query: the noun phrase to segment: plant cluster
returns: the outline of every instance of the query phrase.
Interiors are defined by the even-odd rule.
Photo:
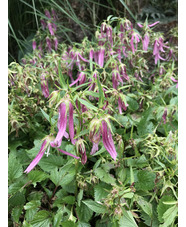
[[[37,36],[33,42],[33,54],[24,57],[22,66],[14,63],[9,67],[10,73],[9,81],[10,89],[10,114],[9,173],[9,203],[10,221],[25,226],[123,226],[177,226],[177,123],[178,119],[177,108],[178,99],[177,56],[177,48],[172,41],[177,37],[173,36],[169,43],[164,41],[163,34],[153,32],[153,27],[158,26],[159,22],[149,24],[147,20],[143,24],[138,23],[138,31],[128,19],[109,16],[96,32],[94,42],[86,38],[80,43],[69,45],[60,42],[59,37],[55,36],[55,18],[48,14],[49,20],[42,23],[44,29],[42,37],[49,33],[48,38],[44,39]],[[36,129],[26,129],[33,144],[22,143],[24,136],[15,140],[13,131],[23,127],[20,123],[29,123],[28,118]],[[17,101],[21,96],[25,97],[23,105],[26,109],[21,109]],[[37,118],[42,115],[44,123]],[[16,119],[16,124],[12,123],[12,119]],[[32,109],[27,111],[27,106]]]

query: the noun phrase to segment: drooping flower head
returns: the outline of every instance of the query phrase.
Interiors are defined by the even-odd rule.
[[[77,152],[81,155],[81,161],[83,165],[87,162],[87,158],[85,144],[84,145],[85,141],[82,139],[78,139],[78,141],[76,143],[76,148]]]
[[[42,92],[46,99],[47,98],[49,97],[49,92],[48,83],[46,77],[45,73],[44,75],[43,73],[40,78],[41,80],[41,86]]]
[[[116,151],[112,137],[110,126],[110,124],[107,116],[103,119],[93,119],[90,124],[89,138],[93,144],[92,151],[91,149],[91,154],[94,154],[98,149],[98,145],[100,141],[100,137],[102,134],[102,138],[103,144],[106,149],[113,159],[116,160],[117,153]]]
[[[48,157],[50,149],[51,141],[54,139],[53,136],[49,135],[50,136],[46,136],[43,140],[43,143],[42,144],[39,152],[34,159],[26,169],[26,170],[23,172],[28,173],[38,164],[42,157],[43,157],[44,153],[46,153],[47,157]],[[78,159],[80,158],[68,152],[64,151],[60,149],[57,149],[62,153],[68,155],[77,159]],[[44,151],[48,150],[47,151],[47,152]]]
[[[72,144],[75,144],[76,141],[74,139],[74,130],[73,113],[73,107],[71,103],[68,98],[64,98],[62,101],[62,102],[59,107],[58,124],[58,132],[56,137],[54,141],[51,142],[51,146],[54,147],[60,147],[62,142],[62,139],[65,134],[67,125],[67,114],[69,111],[69,131],[70,137]]]

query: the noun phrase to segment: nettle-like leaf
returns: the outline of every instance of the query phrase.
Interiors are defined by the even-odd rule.
[[[102,213],[103,214],[107,212],[107,211],[106,207],[99,203],[89,199],[90,200],[86,200],[82,201],[83,203],[93,211],[97,213]]]
[[[152,190],[154,188],[155,184],[155,182],[156,174],[150,171],[146,170],[140,170],[139,172],[138,170],[137,176],[138,180],[135,185],[135,186],[137,190],[141,190],[145,191],[148,190]]]
[[[23,206],[24,205],[20,206],[17,206],[12,209],[11,215],[13,219],[14,222],[18,223],[21,215],[22,214]]]
[[[80,221],[84,222],[88,222],[91,218],[93,214],[93,213],[92,209],[91,209],[82,202],[81,201],[81,205],[76,207],[76,211]]]
[[[37,170],[31,170],[33,171],[29,172],[28,177],[29,181],[30,179],[31,181],[34,186],[34,188],[37,184],[37,183],[42,181],[48,178],[49,176],[49,175],[41,171]]]
[[[15,207],[18,206],[20,206],[24,204],[25,202],[25,195],[23,193],[19,192],[17,192],[17,193],[9,198],[8,203],[8,209],[10,210]]]
[[[8,160],[8,178],[9,182],[11,182],[18,178],[23,174],[23,170],[22,166],[13,153],[10,152]]]
[[[51,223],[51,216],[50,212],[46,211],[47,210],[43,210],[38,212],[37,212],[34,217],[32,221],[29,223],[31,223],[33,227],[49,227]]]
[[[173,199],[173,197],[168,195],[164,195],[166,196],[162,196],[162,197],[159,201],[157,208],[158,216],[158,220],[159,218],[160,223],[163,223],[163,216],[166,211],[170,208],[170,205],[163,203],[165,202],[172,201]]]
[[[113,177],[107,172],[102,168],[101,167],[97,167],[99,168],[95,169],[95,173],[98,178],[104,182],[110,184],[115,184],[116,179]]]
[[[161,227],[167,227],[171,225],[172,223],[173,225],[176,217],[177,217],[178,213],[178,206],[176,205],[172,206],[163,214],[164,223],[161,225],[159,226]]]
[[[95,201],[101,201],[105,199],[103,198],[106,198],[109,193],[109,191],[107,191],[111,188],[110,187],[102,182],[101,183],[95,186],[94,189],[94,197]]]
[[[119,221],[119,226],[121,227],[125,227],[123,226],[128,227],[137,227],[138,225],[136,223],[135,219],[133,217],[132,213],[129,211],[125,211],[127,210],[123,211],[123,216],[121,217]]]

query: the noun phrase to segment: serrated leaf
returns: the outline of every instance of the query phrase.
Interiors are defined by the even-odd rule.
[[[50,119],[50,117],[41,107],[40,109],[43,115],[48,121],[48,122],[52,123],[52,126],[55,122],[55,120],[54,119]]]
[[[95,169],[95,173],[98,178],[102,181],[109,184],[114,184],[116,180],[115,178],[114,178],[108,173],[103,169],[101,167],[97,167],[99,168]]]
[[[77,224],[79,224],[76,226],[81,227],[90,227],[92,226],[88,223],[83,222],[79,221],[78,222]]]
[[[8,163],[8,178],[9,182],[11,182],[16,179],[20,177],[23,173],[23,169],[22,166],[16,158],[12,153],[9,154]]]
[[[145,191],[148,190],[152,190],[154,188],[155,184],[154,182],[156,177],[156,174],[152,172],[145,170],[139,170],[137,174],[138,182],[136,182],[135,186],[137,190],[141,190]]]
[[[49,177],[48,174],[47,174],[42,171],[36,170],[32,170],[32,171],[28,173],[28,179],[32,181],[32,183],[34,186],[35,187],[37,182],[40,182],[48,178]]]
[[[35,215],[33,219],[30,223],[31,223],[33,227],[50,227],[51,221],[51,216],[50,212],[43,210],[41,211],[40,211],[37,213]]]
[[[83,189],[80,189],[80,190],[77,196],[77,200],[78,206],[80,206],[82,198],[83,198]]]
[[[66,175],[64,177],[60,183],[60,184],[62,187],[69,184],[70,183],[74,180],[75,176],[75,172],[73,173],[69,173]]]
[[[173,197],[168,195],[166,195],[162,197],[159,201],[157,208],[158,218],[161,224],[162,222],[163,224],[163,215],[170,207],[171,206],[163,203],[167,201],[173,200]]]
[[[42,158],[38,164],[41,168],[42,169],[47,172],[49,172],[53,170],[53,169],[57,167],[61,167],[63,166],[65,161],[62,156],[58,156],[53,154],[51,156],[50,154],[47,158],[46,156],[42,157]]]
[[[63,212],[63,211],[59,209],[55,215],[53,219],[53,227],[60,227],[61,225],[62,218]]]
[[[62,224],[61,225],[64,227],[77,227],[77,225],[72,221],[64,221],[60,223]]]
[[[38,208],[41,204],[42,203],[38,200],[34,200],[32,201],[31,201],[27,203],[26,204],[24,207],[25,210],[33,209]]]
[[[176,218],[178,213],[178,209],[177,205],[175,205],[171,207],[163,214],[164,223],[161,225],[159,226],[162,227],[167,227],[174,223],[175,218]]]
[[[103,214],[107,212],[106,206],[105,208],[103,205],[96,202],[90,199],[88,200],[81,201],[83,202],[83,203],[93,211],[97,213],[103,213]]]
[[[8,208],[10,211],[13,207],[17,206],[20,206],[24,204],[25,202],[25,197],[23,193],[19,192],[17,192],[17,193],[10,198],[9,197],[8,204]]]
[[[89,109],[94,109],[92,110],[98,111],[98,108],[93,105],[85,100],[80,98],[78,100]]]
[[[75,203],[75,197],[73,196],[69,196],[71,195],[64,197],[63,200],[65,203],[72,205]]]
[[[102,186],[104,185],[100,184],[98,186],[97,184],[94,188],[94,197],[95,201],[100,201],[104,199],[105,197],[106,199],[106,197],[109,193],[107,189]]]
[[[14,207],[12,210],[11,216],[12,216],[14,222],[18,223],[19,222],[19,218],[20,218],[22,212],[23,206],[17,206],[19,207]]]
[[[138,227],[133,217],[131,212],[129,211],[125,211],[124,210],[123,215],[120,219],[119,222],[119,226],[122,227]]]
[[[152,208],[152,204],[148,202],[141,198],[138,198],[137,201],[138,204],[145,213],[149,215],[150,218],[152,218],[153,213]]]
[[[128,96],[125,97],[127,102],[129,106],[128,107],[131,111],[135,111],[139,109],[139,105],[137,101],[134,99]]]
[[[11,194],[18,192],[20,190],[21,190],[22,187],[27,183],[28,183],[28,179],[26,178],[24,178],[26,177],[22,175],[21,177],[17,179],[15,183],[11,184],[10,185],[8,189],[8,193]]]
[[[80,221],[84,222],[88,222],[91,218],[93,214],[93,211],[83,203],[81,202],[80,208],[78,205],[76,208],[77,214],[79,218]]]

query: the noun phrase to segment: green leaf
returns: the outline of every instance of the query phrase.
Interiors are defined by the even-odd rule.
[[[119,221],[119,226],[122,227],[138,227],[133,217],[131,212],[129,211],[125,211],[124,210],[123,215]]]
[[[42,203],[38,200],[33,200],[27,203],[26,204],[24,207],[25,210],[33,209],[38,208],[41,204]]]
[[[27,183],[28,183],[28,179],[23,175],[21,177],[17,179],[15,183],[11,184],[8,189],[8,193],[11,194],[18,192],[20,190],[21,190],[22,187]]]
[[[160,224],[160,227],[167,227],[171,225],[172,224],[173,226],[174,221],[178,214],[178,209],[177,205],[175,205],[173,206],[166,211],[163,215],[164,222],[161,226]]]
[[[137,201],[138,204],[145,213],[149,215],[150,218],[152,218],[153,213],[152,208],[152,204],[148,202],[141,198],[138,198]]]
[[[164,203],[164,202],[168,201],[173,200],[173,197],[168,195],[166,195],[162,197],[159,201],[157,208],[158,218],[161,223],[163,223],[163,215],[170,207],[171,206]]]
[[[77,227],[77,223],[76,225],[73,221],[63,221],[65,222],[61,222],[61,226],[64,227]]]
[[[61,64],[59,60],[58,62],[58,72],[59,76],[60,84],[63,89],[66,89],[67,87],[66,82],[65,84],[64,76],[62,74],[61,68]]]
[[[102,106],[104,102],[104,96],[105,98],[104,94],[103,89],[99,80],[98,75],[97,78],[97,83],[99,91],[99,104],[98,102],[99,107],[103,107]]]
[[[89,109],[94,109],[92,110],[98,111],[98,108],[93,105],[85,100],[80,98],[78,100]]]
[[[92,226],[88,223],[83,222],[79,221],[78,221],[77,225],[78,223],[78,227],[90,227]]]
[[[75,172],[73,173],[69,173],[66,175],[64,177],[60,183],[60,184],[62,187],[69,184],[70,183],[74,180],[75,176]]]
[[[95,169],[95,173],[98,178],[102,181],[109,184],[114,184],[116,180],[115,178],[114,178],[108,173],[103,169],[101,167],[97,167],[99,168]]]
[[[50,212],[46,211],[47,210],[43,210],[41,211],[40,211],[37,213],[36,214],[31,222],[32,226],[35,227],[50,227],[51,221],[51,216]]]
[[[75,197],[73,196],[69,196],[71,195],[64,197],[63,200],[65,203],[72,205],[75,203]]]
[[[108,194],[109,194],[108,189],[104,188],[104,185],[103,184],[99,184],[99,185],[94,186],[94,197],[95,201],[100,201],[105,199],[103,198],[106,198]]]
[[[152,172],[145,170],[139,170],[137,174],[138,182],[136,182],[135,186],[137,190],[141,190],[145,191],[148,190],[152,190],[154,188],[155,184],[154,182],[156,177],[156,174]]]
[[[8,208],[10,211],[13,207],[17,206],[20,206],[24,204],[25,202],[25,197],[23,193],[19,192],[16,193],[16,194],[9,198],[8,203]]]
[[[19,222],[19,218],[20,218],[22,212],[23,206],[16,206],[18,207],[14,207],[12,210],[11,216],[12,216],[14,222],[18,223]]]
[[[19,162],[14,155],[15,154],[10,153],[9,155],[8,162],[8,180],[11,182],[16,179],[20,177],[23,173],[23,169],[21,164]]]
[[[32,170],[32,171],[28,173],[28,179],[32,181],[32,183],[34,186],[35,187],[37,183],[42,181],[48,178],[49,177],[48,174],[47,174],[42,171],[36,170]]]
[[[38,164],[41,168],[42,169],[47,172],[49,172],[53,170],[54,168],[63,166],[65,161],[62,156],[59,155],[59,156],[53,154],[51,155],[47,156],[49,157],[44,156],[40,161]]]
[[[83,198],[83,189],[80,189],[80,190],[77,196],[77,200],[78,206],[80,206],[82,198]]]
[[[79,206],[76,207],[76,211],[80,221],[84,222],[88,222],[91,218],[93,214],[93,211],[83,203],[81,202],[80,208]]]
[[[44,117],[51,123],[53,124],[51,125],[55,124],[55,120],[53,119],[52,118],[50,122],[50,117],[41,107],[40,109]]]
[[[88,200],[81,201],[83,202],[83,203],[93,211],[97,213],[103,213],[103,214],[107,212],[106,206],[105,208],[102,204],[101,204],[94,201],[90,199]]]
[[[153,123],[149,120],[154,119],[153,114],[153,108],[150,108],[146,110],[143,114],[139,123],[137,123],[137,127],[138,125],[137,129],[139,136],[142,136],[147,135],[151,133],[152,135],[154,128],[155,128],[153,124]]]
[[[62,217],[63,213],[64,212],[60,209],[59,208],[53,219],[53,227],[60,227],[61,225]]]
[[[128,96],[126,96],[126,100],[129,106],[128,107],[131,111],[135,111],[139,109],[139,105],[137,101],[134,99]]]

